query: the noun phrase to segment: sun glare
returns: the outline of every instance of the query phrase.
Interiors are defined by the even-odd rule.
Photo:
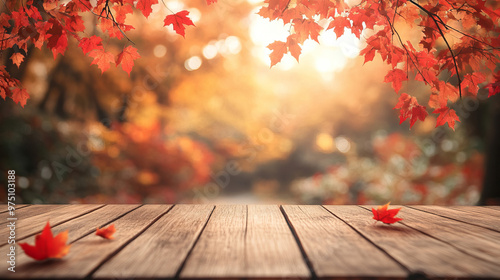
[[[336,72],[340,71],[345,68],[350,58],[358,57],[360,51],[359,44],[359,39],[346,28],[344,35],[339,38],[337,38],[333,30],[324,31],[319,38],[320,44],[310,40],[301,45],[302,52],[299,64],[290,54],[286,54],[281,61],[275,68],[285,71],[296,67],[300,67],[300,64],[313,65],[314,69],[325,77],[332,76]],[[282,21],[270,21],[257,14],[259,9],[254,9],[249,16],[250,24],[250,37],[255,46],[252,50],[252,54],[266,65],[270,65],[270,60],[269,56],[271,51],[266,47],[274,41],[285,41],[289,34],[289,26],[283,26]]]

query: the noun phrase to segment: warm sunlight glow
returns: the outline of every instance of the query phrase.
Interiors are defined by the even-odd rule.
[[[194,56],[186,60],[184,65],[185,67],[188,71],[192,71],[196,70],[200,68],[202,64],[202,62],[201,58],[197,56]]]
[[[202,52],[204,57],[208,59],[214,59],[218,52],[217,47],[213,44],[209,44],[204,47]]]
[[[154,47],[153,52],[154,56],[158,58],[164,57],[167,51],[167,48],[163,45],[159,44]]]
[[[306,67],[300,64],[313,66],[315,70],[322,74],[326,80],[331,80],[335,72],[341,71],[347,64],[349,58],[353,58],[359,56],[359,40],[350,31],[346,29],[344,35],[338,39],[332,29],[322,33],[319,38],[321,45],[312,40],[308,40],[301,45],[302,52],[299,64],[290,54],[286,54],[281,61],[276,66],[277,69],[288,71],[294,67]],[[251,14],[249,18],[250,22],[250,37],[255,46],[252,50],[252,55],[260,60],[266,65],[270,65],[270,60],[269,56],[271,52],[266,46],[275,41],[286,41],[287,36],[289,35],[288,26],[283,26],[282,21],[270,21],[261,17],[257,13],[259,9],[255,9]]]
[[[335,145],[338,150],[343,153],[347,153],[351,149],[351,145],[349,140],[345,137],[341,136],[335,138]]]
[[[319,149],[322,152],[327,153],[331,153],[335,149],[334,142],[333,138],[327,133],[318,133],[316,137],[316,145]]]

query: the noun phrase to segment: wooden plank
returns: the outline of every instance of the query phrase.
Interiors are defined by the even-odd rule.
[[[314,206],[283,206],[285,213],[292,225],[318,277],[371,277],[375,278],[384,277],[393,277],[406,278],[408,271],[406,270],[382,251],[374,246],[345,223],[320,206]]]
[[[57,261],[41,263],[31,260],[24,254],[18,254],[17,261],[16,273],[2,273],[7,271],[7,267],[0,268],[0,278],[6,277],[19,279],[30,278],[41,278],[50,279],[63,278],[67,279],[74,278],[83,279],[89,275],[104,262],[144,230],[154,221],[170,209],[171,205],[146,205],[127,213],[132,208],[127,205],[110,205],[95,211],[87,216],[92,216],[96,218],[103,216],[107,217],[107,224],[113,223],[117,229],[113,240],[106,240],[94,234],[87,235],[73,243],[69,253],[61,261]],[[126,213],[124,216],[116,220],[116,213]],[[96,221],[93,225],[87,227],[95,231],[94,225],[101,223]],[[75,232],[70,229],[70,234],[74,236]],[[73,225],[72,229],[79,229],[78,228]],[[122,210],[118,211],[121,206]],[[68,223],[74,224],[73,221]]]
[[[176,205],[165,215],[160,218],[145,231],[122,250],[99,268],[93,275],[96,278],[171,278],[175,276],[189,253],[207,222],[214,208],[212,205]]]
[[[309,271],[298,246],[278,206],[255,205],[241,206],[216,206],[211,218],[200,238],[186,262],[185,266],[181,272],[181,278],[221,278],[265,277],[272,278],[295,277],[310,277]]]
[[[482,206],[482,207],[495,210],[500,211],[500,206]]]
[[[374,224],[371,212],[360,207],[340,206],[324,206],[335,215],[348,223],[356,229],[362,235],[387,253],[413,273],[422,272],[431,277],[460,277],[467,278],[490,277],[497,277],[499,272],[498,266],[490,263],[479,260],[449,245],[400,223],[392,225],[386,225],[379,222]]]
[[[246,244],[246,255],[248,267],[248,277],[277,277],[286,278],[290,277],[297,278],[311,277],[311,273],[306,265],[299,247],[278,205],[248,205]]]
[[[407,206],[409,207],[423,211],[435,214],[441,216],[453,219],[472,224],[476,225],[500,232],[500,217],[497,218],[492,216],[472,215],[473,214],[468,215],[463,213],[462,211],[451,209],[446,207],[438,206]]]
[[[181,273],[181,278],[200,278],[205,277],[209,278],[224,277],[244,277],[246,274],[245,240],[247,216],[247,205],[222,205],[216,207],[207,225],[193,250],[189,256]]]
[[[19,209],[16,208],[14,217],[18,219],[19,220],[23,219],[26,217],[30,217],[46,213],[54,210],[64,208],[62,207],[66,207],[69,205],[54,204],[52,205],[34,205],[30,207],[27,207]],[[0,214],[0,225],[1,225],[10,222],[6,219],[11,217],[9,213],[4,213]]]
[[[88,213],[102,207],[102,205],[85,205],[69,205],[59,208],[53,208],[52,211],[46,212],[41,214],[16,220],[16,240],[21,240],[25,238],[41,232],[47,221],[50,221],[51,226],[53,227],[75,218]],[[8,236],[10,229],[6,227],[0,228],[0,236]],[[0,246],[3,246],[7,244],[7,240],[0,240]],[[25,208],[33,214],[33,210],[32,207]]]
[[[488,208],[477,206],[451,206],[446,208],[462,211],[465,212],[472,214],[478,214],[496,217],[496,218],[500,218],[500,212],[496,210]]]
[[[479,259],[490,262],[494,264],[500,264],[500,233],[458,221],[434,215],[429,213],[406,207],[404,207],[397,216],[403,218],[402,223],[449,244],[461,250],[463,253],[471,255]],[[498,275],[500,275],[500,266],[498,266]]]
[[[0,210],[0,214],[4,213],[9,212],[8,208],[8,204],[1,204],[2,206],[1,205],[0,209],[5,209],[1,211]],[[30,206],[30,204],[17,204],[14,206],[16,211],[19,209],[24,208]]]

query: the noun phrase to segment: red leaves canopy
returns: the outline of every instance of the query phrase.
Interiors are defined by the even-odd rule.
[[[21,243],[19,244],[26,254],[30,257],[36,260],[42,260],[52,258],[61,258],[65,256],[69,251],[71,245],[66,245],[67,240],[68,236],[68,230],[60,233],[53,238],[53,235],[48,221],[41,234],[35,236],[35,245],[30,245],[26,243]]]
[[[268,46],[271,51],[271,67],[279,63],[285,54],[289,53],[298,60],[302,50],[301,45],[307,40],[319,41],[319,36],[324,29],[333,29],[337,37],[343,36],[347,27],[357,38],[366,38],[366,46],[360,52],[366,63],[378,57],[391,68],[383,80],[390,83],[396,92],[400,91],[404,82],[411,78],[422,82],[429,87],[428,105],[436,116],[438,126],[446,123],[452,128],[459,119],[454,110],[448,108],[462,96],[476,96],[480,87],[486,85],[490,96],[500,92],[500,73],[493,73],[500,62],[500,40],[497,36],[500,32],[500,11],[493,1],[480,0],[472,1],[435,1],[362,0],[351,6],[340,0],[266,0],[258,14],[271,20],[279,19],[289,26],[290,34],[286,41],[275,41]],[[104,49],[100,37],[86,35],[81,13],[90,11],[100,16],[98,23],[101,30],[109,37],[121,39],[133,26],[126,24],[127,16],[137,9],[147,18],[153,11],[152,6],[161,3],[157,0],[117,0],[109,1],[99,0],[94,4],[88,1],[70,0],[63,3],[58,1],[44,1],[42,5],[34,4],[34,0],[27,0],[24,5],[19,5],[18,1],[7,1],[5,12],[0,15],[0,32],[3,39],[0,45],[0,51],[16,46],[24,52],[17,52],[9,58],[19,67],[22,62],[29,43],[39,48],[45,44],[55,57],[59,54],[64,54],[70,39],[76,39],[83,53],[94,59],[90,64],[96,64],[103,73],[114,63],[129,74],[139,54],[134,47],[126,46],[116,55]],[[419,104],[415,98],[406,93],[401,95],[395,108],[400,110],[400,121],[410,118],[410,128],[419,120],[424,121],[428,114],[425,107]],[[29,97],[26,92],[12,89],[20,86],[19,80],[13,79],[2,67],[0,71],[0,97],[9,97],[23,106]],[[165,18],[164,25],[173,27],[175,32],[184,37],[186,26],[194,26],[187,10],[173,12]],[[419,38],[403,38],[397,28],[403,24],[412,27],[416,25],[423,27]],[[420,42],[416,48],[408,39]],[[217,0],[205,0],[209,6]]]
[[[268,47],[271,51],[271,67],[280,62],[284,54],[290,52],[296,59],[300,54],[300,45],[309,39],[318,40],[318,35],[324,28],[333,30],[339,38],[347,27],[357,38],[362,38],[362,33],[367,34],[366,47],[359,52],[365,63],[374,60],[377,55],[391,68],[383,80],[392,84],[393,89],[397,92],[401,89],[403,82],[412,77],[417,81],[424,82],[430,89],[428,105],[434,109],[433,114],[437,114],[437,126],[447,123],[453,129],[458,117],[453,109],[449,109],[449,102],[456,102],[462,96],[476,96],[480,86],[487,82],[490,96],[500,92],[500,78],[493,73],[500,62],[500,39],[496,36],[500,31],[499,20],[500,12],[491,1],[465,1],[391,1],[362,0],[351,6],[340,0],[304,0],[298,1],[276,0],[265,0],[265,5],[259,10],[259,15],[272,20],[280,19],[291,26],[289,38],[294,37],[298,46],[293,54],[287,42],[273,42]],[[400,121],[410,118],[410,128],[419,120],[424,121],[428,114],[425,107],[419,104],[416,98],[404,93],[395,108],[400,110]],[[418,49],[400,35],[396,27],[404,24],[412,27],[417,24],[423,28]]]

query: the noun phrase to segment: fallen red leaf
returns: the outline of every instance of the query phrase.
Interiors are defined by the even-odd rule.
[[[69,251],[71,245],[66,245],[67,240],[68,236],[68,231],[64,231],[53,237],[51,229],[48,221],[41,234],[35,236],[35,245],[30,245],[26,243],[21,243],[19,244],[26,254],[30,257],[36,260],[42,260],[50,258],[61,258],[65,256]]]
[[[111,225],[105,228],[99,229],[98,227],[96,230],[96,235],[100,236],[106,239],[114,239],[114,237],[112,236],[116,231],[114,224]]]
[[[397,218],[395,217],[398,213],[401,208],[391,209],[387,210],[390,203],[390,202],[382,206],[377,207],[377,209],[372,208],[372,212],[374,216],[373,219],[380,221],[387,224],[391,224],[402,220],[401,218]]]

